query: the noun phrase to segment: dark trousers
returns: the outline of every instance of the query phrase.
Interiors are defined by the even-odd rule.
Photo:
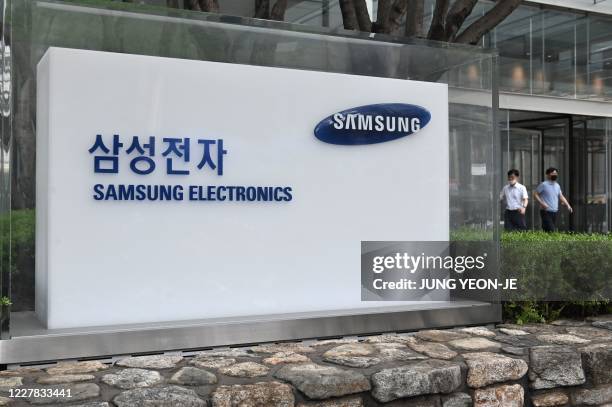
[[[542,222],[542,229],[547,232],[553,232],[556,230],[556,226],[557,212],[553,212],[544,210],[540,210],[540,214]]]
[[[512,210],[506,209],[504,213],[504,229],[507,231],[513,231],[518,230],[520,231],[527,230],[527,228],[525,220],[525,216],[518,211],[520,210]]]

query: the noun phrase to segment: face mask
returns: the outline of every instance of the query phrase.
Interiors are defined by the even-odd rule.
[[[556,181],[558,177],[558,175],[551,175],[550,178],[552,181]]]
[[[510,185],[514,186],[517,182],[516,180],[512,180],[508,181]]]

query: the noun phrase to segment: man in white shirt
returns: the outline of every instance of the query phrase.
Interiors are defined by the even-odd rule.
[[[506,231],[522,230],[526,230],[525,214],[528,203],[528,195],[526,187],[518,182],[520,175],[519,171],[516,169],[512,169],[507,172],[508,178],[508,183],[503,188],[500,194],[500,201],[505,201],[506,205],[504,215],[504,227]]]

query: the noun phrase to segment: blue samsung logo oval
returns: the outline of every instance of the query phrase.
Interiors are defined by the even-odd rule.
[[[380,143],[397,139],[417,132],[428,124],[431,119],[431,113],[423,107],[417,105],[397,103],[389,103],[387,104],[377,104],[355,107],[331,115],[319,122],[314,131],[315,138],[327,143],[341,145],[359,145]]]

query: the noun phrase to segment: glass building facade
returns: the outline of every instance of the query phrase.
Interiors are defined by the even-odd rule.
[[[482,46],[496,48],[499,52],[499,90],[503,93],[544,97],[538,100],[541,105],[536,112],[502,109],[499,114],[503,155],[502,169],[517,168],[522,172],[524,183],[531,193],[542,180],[546,167],[560,168],[560,183],[575,211],[572,215],[562,209],[560,213],[559,230],[610,233],[612,212],[610,194],[612,188],[611,179],[612,113],[606,117],[587,116],[582,108],[580,114],[571,114],[572,101],[585,101],[587,111],[589,102],[608,102],[612,111],[612,16],[588,13],[577,10],[560,10],[524,3],[501,24],[482,40]],[[537,208],[531,194],[532,204],[527,214],[528,226],[536,230],[541,226]],[[474,20],[485,13],[492,5],[488,2],[480,2],[469,20]],[[548,102],[554,101],[567,101],[564,113],[547,110]]]
[[[569,11],[546,8],[533,5],[522,5],[510,15],[507,19],[483,39],[482,46],[498,48],[500,56],[500,91],[578,99],[601,100],[610,100],[612,96],[612,16],[590,14],[578,11]],[[492,5],[488,2],[480,2],[467,23],[483,15]]]

